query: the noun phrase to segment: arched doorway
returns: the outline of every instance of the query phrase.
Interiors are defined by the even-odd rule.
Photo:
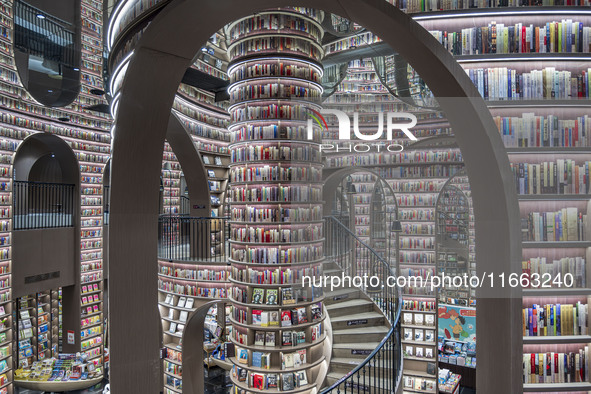
[[[510,167],[495,124],[477,90],[463,70],[432,36],[409,17],[382,0],[271,1],[261,0],[246,3],[232,0],[211,3],[177,0],[169,3],[147,28],[135,51],[127,72],[119,106],[113,159],[118,169],[112,174],[111,261],[111,296],[123,300],[111,308],[112,374],[112,387],[119,392],[157,392],[160,382],[158,313],[157,306],[157,251],[158,179],[170,108],[182,77],[203,42],[223,25],[240,17],[266,8],[298,5],[323,9],[348,18],[370,29],[404,57],[418,71],[435,95],[453,128],[473,185],[475,215],[478,219],[476,240],[479,263],[478,274],[509,272],[519,269],[521,257],[517,200],[513,193]],[[484,288],[479,293],[480,317],[494,314],[502,309],[507,318],[503,321],[487,321],[480,332],[478,388],[482,393],[519,392],[521,388],[521,357],[510,350],[521,345],[520,302],[518,290]],[[193,22],[196,15],[211,15],[216,17],[202,19],[198,25]],[[128,276],[132,273],[136,281],[130,284]],[[134,198],[136,194],[142,194],[142,202]],[[140,304],[155,307],[137,309]],[[142,337],[127,334],[142,332]]]

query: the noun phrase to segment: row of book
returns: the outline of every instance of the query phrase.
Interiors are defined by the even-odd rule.
[[[200,137],[208,138],[213,140],[220,141],[230,142],[230,134],[219,129],[199,123],[190,120],[184,117],[177,116],[180,122],[184,124],[193,136]],[[196,116],[198,113],[197,111],[193,111],[189,116],[194,115]],[[218,125],[218,127],[226,127],[226,123]],[[178,110],[182,109],[180,106]]]
[[[436,260],[435,259],[435,253],[400,253],[400,265],[405,263],[410,264],[421,264],[430,265],[430,264],[434,265]]]
[[[550,304],[542,305],[534,304],[530,307],[523,308],[522,312],[523,336],[554,336],[577,335],[588,335],[588,305],[578,302],[574,305],[566,304]]]
[[[471,55],[491,53],[505,54],[510,53],[568,53],[572,52],[585,53],[591,52],[591,28],[584,26],[582,22],[563,20],[559,22],[548,22],[543,26],[526,25],[522,23],[517,23],[512,26],[505,26],[505,24],[492,21],[486,26],[480,27],[464,28],[459,32],[452,32],[436,30],[430,32],[442,45],[454,55]]]
[[[400,194],[396,196],[397,198],[397,202],[400,207],[407,206],[433,206],[437,203],[437,199],[438,195],[436,194],[406,194],[400,195]]]
[[[263,208],[253,207],[247,207],[242,208],[232,207],[231,212],[231,220],[234,221],[246,222],[267,223],[296,222],[305,222],[322,220],[322,211],[320,206],[300,207]]]
[[[195,285],[189,284],[183,284],[159,279],[158,288],[161,290],[170,292],[181,295],[185,295],[208,298],[223,298],[227,297],[227,289],[224,287],[203,287]]]
[[[493,118],[498,127],[506,147],[572,147],[591,146],[591,121],[588,115],[581,116],[574,119],[563,120],[554,115],[542,116],[537,116],[533,113],[524,113],[519,117],[504,117],[496,116]]]
[[[284,104],[269,104],[265,105],[261,104],[248,106],[240,108],[234,108],[231,112],[231,116],[232,122],[236,122],[268,120],[282,119],[296,121],[307,121],[309,114],[309,110],[300,103],[290,103],[286,100]],[[294,97],[307,97],[311,98],[320,96],[320,90],[314,96],[304,95]],[[251,97],[244,97],[239,100],[247,100]],[[289,95],[285,96],[280,96],[289,99]],[[311,89],[310,93],[314,92],[317,90]]]
[[[293,59],[280,58],[274,60],[261,59],[254,62],[247,62],[241,65],[232,68],[230,73],[230,83],[246,79],[265,77],[271,76],[276,77],[283,76],[288,77],[292,77],[309,80],[313,82],[320,82],[322,75],[317,67],[313,67],[309,64]]]
[[[164,275],[176,277],[182,279],[188,279],[212,281],[226,281],[228,278],[228,274],[227,270],[221,269],[222,270],[206,269],[199,269],[177,268],[165,265],[160,265],[160,273]]]
[[[585,224],[587,220],[587,215],[581,212],[576,208],[570,207],[554,212],[530,212],[527,217],[521,219],[522,241],[529,241],[542,242],[549,241],[581,241],[585,240]]]
[[[311,40],[295,37],[290,37],[276,36],[274,37],[254,37],[248,40],[239,43],[232,47],[229,52],[229,57],[234,60],[251,55],[255,55],[273,54],[275,57],[278,53],[285,54],[293,54],[308,57],[319,62],[323,54],[321,49],[318,45],[313,45]]]
[[[435,241],[432,236],[426,238],[401,238],[399,244],[400,248],[405,249],[435,249]]]
[[[552,280],[547,280],[548,278],[552,279],[558,277],[566,279],[568,274],[573,278],[572,285],[573,288],[586,288],[586,262],[584,257],[566,257],[552,260],[545,257],[535,257],[522,262],[522,271],[528,278],[532,278],[532,274],[537,274],[540,279],[538,283],[533,283],[529,279],[527,288],[543,287],[555,287],[558,285]]]
[[[328,55],[337,52],[346,50],[352,47],[357,47],[365,45],[368,45],[382,41],[378,36],[370,32],[366,32],[364,33],[359,33],[351,37],[344,39],[342,39],[327,45],[325,45],[325,54]]]
[[[524,353],[523,358],[523,367],[524,383],[564,383],[587,382],[589,378],[589,348],[586,346],[575,352],[569,352],[565,353],[559,352],[537,353]]]
[[[534,70],[522,73],[505,67],[497,67],[495,68],[472,68],[465,70],[483,98],[491,100],[522,99],[556,99],[589,98],[589,73],[591,69],[581,70],[578,75],[570,71],[563,71],[557,70],[553,67],[547,67],[542,70]]]
[[[227,134],[224,130],[220,130],[217,128],[223,128],[227,127],[229,119],[228,119],[227,115],[223,115],[215,112],[204,109],[202,107],[194,105],[193,103],[186,100],[180,96],[176,96],[172,107],[177,111],[189,117],[188,121],[203,125],[203,124],[211,126],[210,128],[222,132],[219,134]]]
[[[238,247],[232,244],[231,254],[233,261],[261,264],[279,264],[300,263],[318,260],[323,256],[323,249],[321,245],[310,245],[297,247],[277,248],[279,247],[264,248]]]
[[[239,187],[232,187],[230,194],[233,202],[287,202],[291,201],[300,202],[321,201],[322,195],[320,186],[299,185],[295,186],[261,186]]]
[[[518,194],[526,195],[531,194],[588,194],[590,189],[589,180],[589,166],[591,162],[587,161],[577,164],[576,160],[568,159],[558,159],[553,162],[543,162],[539,164],[521,163],[511,163],[511,170],[512,170]]]
[[[300,166],[282,167],[284,166],[273,166],[266,165],[261,167],[254,166],[244,167],[233,167],[230,171],[230,182],[273,181],[299,181],[320,182],[322,179],[321,170],[319,167],[309,166],[304,167]]]
[[[314,85],[310,86],[300,86],[305,83],[286,80],[282,83],[252,84],[235,88],[230,91],[230,99],[234,102],[259,99],[278,99],[303,98],[317,99],[321,97],[321,92],[320,88]],[[291,118],[292,116],[296,118],[301,118],[300,113],[291,106],[282,106],[278,105],[264,106],[257,105],[254,113],[250,111],[244,114],[233,109],[232,113],[238,116],[232,118],[238,121],[246,120],[245,116],[249,117],[254,116],[258,118]]]
[[[463,9],[486,8],[511,7],[525,7],[548,6],[589,6],[591,3],[587,0],[388,0],[389,3],[395,5],[409,13],[429,11],[459,10]]]
[[[240,382],[248,382],[248,387],[259,390],[293,391],[296,388],[307,386],[309,384],[307,378],[306,371],[299,371],[291,373],[280,373],[282,374],[270,373],[265,374],[263,373],[248,372],[246,369],[235,366],[232,371],[234,377]],[[235,393],[240,394],[247,393],[246,391],[236,386]]]
[[[248,161],[261,161],[270,160],[293,161],[321,162],[321,155],[318,147],[310,145],[299,146],[292,143],[285,143],[278,146],[276,142],[274,145],[258,145],[250,144],[246,146],[242,146],[236,147],[231,150],[231,159],[233,163]]]
[[[276,269],[275,270],[265,269],[239,268],[235,266],[232,267],[231,275],[233,280],[254,284],[293,284],[298,283],[302,280],[304,276],[311,277],[317,277],[322,274],[322,267],[319,265],[312,265],[314,266],[307,267]],[[316,291],[317,287],[313,289]]]
[[[230,232],[232,240],[244,242],[275,243],[281,242],[282,243],[296,242],[315,241],[322,239],[323,235],[323,228],[322,224],[310,224],[305,227],[293,228],[250,227],[233,227]]]
[[[241,21],[232,26],[230,33],[230,39],[235,40],[254,32],[258,33],[262,30],[269,30],[273,31],[282,30],[291,30],[305,33],[317,39],[321,39],[321,32],[317,26],[301,16],[281,14],[259,14]]]
[[[232,134],[231,141],[233,142],[248,141],[254,141],[264,139],[281,139],[294,140],[309,141],[308,136],[308,128],[304,126],[272,125],[240,125],[240,127],[234,129]],[[321,141],[321,134],[316,132],[313,135],[313,141],[320,143]]]

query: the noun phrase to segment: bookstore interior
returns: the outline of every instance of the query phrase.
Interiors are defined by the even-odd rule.
[[[591,225],[586,213],[591,205],[591,0],[166,0],[0,0],[0,394],[109,391],[115,394],[284,393],[322,394],[361,393],[591,393],[591,332],[589,328]],[[225,377],[222,384],[209,382],[213,375]]]

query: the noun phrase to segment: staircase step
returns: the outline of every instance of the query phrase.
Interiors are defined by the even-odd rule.
[[[337,316],[334,317],[330,314],[330,319],[333,331],[347,328],[352,326],[359,327],[366,327],[380,325],[384,325],[386,320],[384,314],[377,312],[365,312],[353,315]]]
[[[330,371],[345,374],[351,371],[361,363],[362,363],[364,359],[353,359],[349,357],[342,358],[332,357],[330,364]],[[384,365],[379,368],[381,376],[386,376],[391,373],[393,367],[393,363],[388,362],[384,362]],[[373,372],[373,366],[372,369]]]
[[[369,375],[366,374],[365,385],[363,381],[363,373],[358,381],[356,377],[347,385],[347,392],[362,392],[371,393],[376,391],[376,389],[385,389],[394,388],[394,382],[390,379],[386,379],[382,376],[379,378],[373,379],[373,373],[371,379]],[[346,375],[344,373],[330,372],[327,376],[327,382],[329,386],[333,384]],[[344,383],[340,388],[342,392],[346,392]]]
[[[364,360],[379,344],[379,342],[366,342],[362,343],[333,343],[333,357],[340,358],[346,358]]]
[[[342,302],[354,299],[359,299],[361,294],[359,289],[355,288],[343,288],[325,293],[325,299],[324,301],[325,305],[333,304]]]
[[[333,330],[333,343],[348,343],[381,341],[385,337],[389,330],[387,326],[381,326],[361,327],[351,326],[350,328],[337,330]]]
[[[364,299],[352,299],[354,300],[345,301],[327,305],[326,308],[330,318],[342,316],[347,315],[351,315],[351,320],[356,318],[357,314],[365,312],[370,312],[374,311],[374,306],[375,304],[371,301]]]

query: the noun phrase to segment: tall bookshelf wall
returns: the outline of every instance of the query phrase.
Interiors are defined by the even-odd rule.
[[[7,382],[0,387],[12,393],[12,369],[16,362],[13,342],[18,336],[12,330],[15,307],[11,302],[10,281],[11,264],[10,255],[10,244],[12,225],[12,165],[15,152],[22,141],[31,134],[43,132],[59,136],[72,148],[80,166],[81,198],[81,250],[80,254],[82,286],[97,284],[99,299],[102,300],[102,172],[110,153],[110,117],[83,109],[87,106],[104,103],[103,99],[91,93],[92,89],[102,89],[102,3],[98,1],[81,1],[82,30],[81,91],[72,104],[59,108],[49,108],[39,105],[28,93],[21,82],[16,69],[12,47],[12,30],[14,26],[11,2],[3,3],[0,9],[3,26],[9,29],[2,37],[0,94],[3,102],[2,118],[0,126],[2,179],[1,203],[2,207],[2,244],[3,258],[1,271],[5,275],[0,279],[3,287],[0,297],[5,313],[2,324],[3,330],[7,335],[3,343],[10,347],[11,356],[7,358],[7,370],[0,372],[7,375]],[[84,304],[81,310],[81,348],[97,366],[102,365],[102,334],[89,341],[88,335],[93,325],[102,328],[102,305],[98,303],[97,308],[89,314]],[[90,324],[88,319],[96,319],[96,323]]]
[[[295,288],[302,275],[320,275],[323,257],[321,162],[319,148],[320,134],[317,128],[313,141],[308,141],[306,128],[307,112],[304,107],[321,109],[315,102],[320,96],[321,60],[323,53],[320,43],[323,31],[319,23],[323,16],[312,9],[285,8],[261,12],[253,17],[244,18],[230,25],[229,63],[232,143],[230,147],[232,162],[230,173],[231,215],[230,260],[232,264],[232,323],[234,327],[232,340],[237,346],[232,379],[237,393],[250,393],[264,388],[273,392],[316,392],[322,383],[321,368],[325,364],[324,345],[325,334],[322,294],[309,288]]]

